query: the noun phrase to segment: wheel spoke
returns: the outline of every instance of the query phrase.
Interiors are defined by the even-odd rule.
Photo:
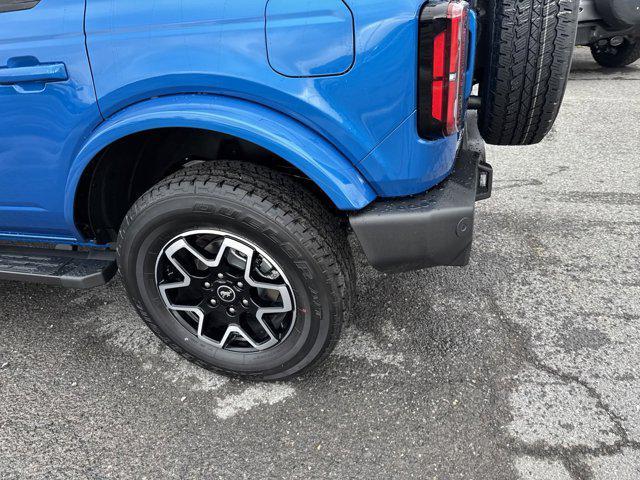
[[[293,308],[292,303],[292,299],[287,285],[274,285],[267,283],[254,281],[251,276],[251,271],[253,255],[253,250],[247,260],[244,277],[246,282],[251,286],[258,289],[270,290],[277,291],[282,302],[282,307],[260,307],[254,315],[261,326],[269,336],[268,346],[263,348],[269,348],[278,342],[278,339],[264,318],[265,314],[285,313],[290,312]]]
[[[234,346],[240,340],[251,346],[251,350],[260,351],[273,347],[285,338],[292,329],[295,318],[295,301],[289,284],[280,268],[263,252],[249,243],[222,232],[197,231],[184,234],[170,242],[163,250],[158,261],[158,271],[162,260],[166,259],[183,278],[179,281],[167,281],[158,273],[158,285],[161,297],[170,311],[195,315],[197,322],[196,334],[198,338],[219,348],[239,348]],[[216,258],[209,258],[190,243],[190,237],[199,238],[199,246],[210,237],[222,240],[216,252],[210,254]],[[268,283],[253,278],[252,271],[255,262],[263,267],[271,268],[274,278],[282,278],[283,284]],[[182,289],[187,289],[190,295],[203,295],[194,305],[179,305],[174,296]],[[197,278],[193,276],[181,261],[186,253],[191,255],[198,266]],[[272,314],[289,315],[280,318],[280,322],[274,327],[267,316]],[[223,328],[225,332],[218,338],[211,338],[212,332],[219,335]],[[271,292],[263,302],[255,300],[264,297],[264,292]],[[205,328],[206,322],[212,322],[214,326]]]
[[[200,329],[204,319],[204,313],[197,305],[191,306],[176,305],[169,300],[167,291],[190,287],[193,280],[187,271],[174,256],[180,249],[184,248],[190,251],[190,248],[184,240],[180,240],[167,249],[165,253],[166,257],[180,274],[183,276],[183,280],[178,282],[168,283],[159,285],[159,291],[167,307],[172,310],[177,311],[181,311],[195,314],[198,319]]]

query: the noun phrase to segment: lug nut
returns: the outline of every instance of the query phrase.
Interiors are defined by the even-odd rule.
[[[242,305],[246,307],[250,306],[249,305],[249,301],[247,299],[243,299],[242,301]]]
[[[213,306],[217,306],[217,301],[214,299],[210,299],[209,303]]]
[[[610,45],[614,47],[617,47],[621,45],[624,41],[624,37],[620,36],[615,36],[609,40]]]
[[[231,315],[234,315],[236,312],[235,308],[231,307],[228,309],[228,313]]]
[[[207,282],[204,283],[204,288],[208,289],[211,288],[211,283]]]

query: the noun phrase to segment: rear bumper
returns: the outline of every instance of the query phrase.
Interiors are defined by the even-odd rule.
[[[466,266],[469,261],[473,238],[475,201],[490,197],[492,178],[491,168],[485,161],[485,147],[477,127],[477,118],[475,112],[469,112],[462,144],[452,173],[445,181],[423,194],[409,197],[376,201],[365,209],[350,216],[350,223],[370,263],[379,270],[387,272],[398,272],[438,266]]]

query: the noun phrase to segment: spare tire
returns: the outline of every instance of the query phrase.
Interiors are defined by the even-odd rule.
[[[620,30],[627,29],[634,26],[640,25],[640,1],[636,0],[595,0],[595,6],[597,11],[602,17],[605,22],[610,28]]]
[[[486,35],[482,38],[487,56],[480,84],[481,104],[479,122],[480,131],[486,142],[497,145],[528,145],[540,142],[550,130],[557,116],[564,95],[572,58],[576,34],[579,1],[575,0],[488,0],[488,9],[483,24]]]

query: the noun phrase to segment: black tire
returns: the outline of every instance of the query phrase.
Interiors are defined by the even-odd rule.
[[[629,65],[640,59],[640,39],[634,39],[633,42],[625,38],[623,44],[617,47],[594,45],[591,46],[591,52],[594,59],[600,66],[607,68],[621,68]]]
[[[166,179],[142,196],[129,211],[120,230],[118,242],[118,263],[130,299],[142,318],[156,335],[175,351],[199,366],[228,375],[266,380],[277,380],[299,374],[326,358],[337,343],[343,320],[351,311],[355,280],[355,270],[344,228],[316,197],[291,178],[270,169],[244,162],[217,161],[187,168]],[[156,283],[156,259],[167,240],[195,228],[220,230],[247,240],[258,246],[280,265],[291,285],[295,300],[295,328],[278,344],[264,351],[245,353],[212,346],[176,319],[159,296],[159,288]]]
[[[559,112],[566,86],[572,58],[577,26],[578,0],[490,0],[488,11],[483,23],[487,31],[483,41],[488,55],[480,85],[481,103],[479,125],[483,137],[488,143],[498,145],[528,145],[540,142],[550,130]]]

